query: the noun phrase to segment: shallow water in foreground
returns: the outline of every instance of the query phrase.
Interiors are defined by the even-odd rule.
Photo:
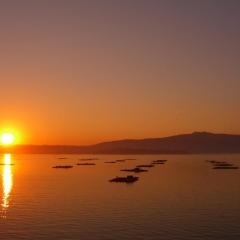
[[[1,181],[0,186],[0,239],[57,239],[112,240],[137,239],[176,240],[212,239],[216,240],[227,239],[240,239],[240,170],[214,170],[206,160],[211,159],[228,161],[240,166],[240,155],[158,155],[122,156],[106,155],[94,156],[100,159],[95,161],[96,166],[75,166],[71,169],[53,169],[52,166],[61,165],[76,164],[80,158],[87,158],[92,156],[71,155],[67,156],[45,155],[0,155],[0,163],[6,164],[0,166]],[[145,173],[133,174],[140,177],[139,181],[132,184],[118,183],[110,183],[108,180],[116,176],[125,176],[130,173],[120,171],[120,169],[134,167],[139,164],[146,164],[158,159],[169,159],[165,165],[157,165]],[[136,161],[131,160],[114,164],[107,164],[103,162],[126,158],[136,158]],[[67,159],[57,159],[60,157],[67,157]]]

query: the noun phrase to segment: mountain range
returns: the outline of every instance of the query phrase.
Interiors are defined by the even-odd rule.
[[[30,154],[191,154],[236,153],[240,153],[240,135],[221,134],[217,134],[205,132],[193,132],[195,133],[178,135],[168,137],[158,138],[134,139],[130,139],[107,142],[105,142],[93,145],[83,146],[61,145],[17,145],[8,149],[1,147],[0,152],[6,152]]]

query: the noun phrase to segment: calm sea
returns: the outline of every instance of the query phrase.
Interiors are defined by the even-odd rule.
[[[0,155],[0,163],[5,165],[0,166],[1,181],[0,186],[0,239],[29,239],[33,240],[42,239],[51,240],[55,239],[112,240],[138,239],[151,240],[182,240],[211,240],[225,240],[240,239],[240,170],[214,170],[206,159],[228,161],[240,166],[240,155],[160,155],[122,156],[106,155],[94,156],[70,155],[66,156],[46,155],[7,155]],[[132,184],[120,183],[110,183],[109,179],[118,176],[127,176],[120,169],[134,167],[139,164],[144,164],[159,159],[165,159],[169,161],[164,165],[157,165],[146,173],[134,174],[140,176],[139,181]],[[76,164],[80,158],[90,158],[88,157],[100,158],[94,161],[95,166],[75,166],[71,169],[53,169],[52,166],[57,165]],[[137,159],[113,164],[107,164],[103,162],[125,158]],[[68,159],[57,159],[64,156]]]

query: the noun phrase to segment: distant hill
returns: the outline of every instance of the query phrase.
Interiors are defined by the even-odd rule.
[[[167,154],[176,153],[188,154],[201,153],[240,153],[240,135],[216,134],[204,132],[195,132],[193,133],[161,138],[153,138],[137,140],[124,140],[108,142],[98,144],[92,147],[93,150],[98,153],[148,153],[152,154],[157,153],[169,153]]]
[[[100,143],[95,145],[83,146],[69,146],[31,145],[26,146],[20,145],[14,147],[8,150],[14,153],[36,153],[41,154],[45,153],[52,154],[118,154],[190,154],[213,153],[240,153],[240,135],[216,134],[205,132],[195,132],[193,133],[161,138],[152,138],[136,140],[132,139],[107,142]],[[5,149],[0,149],[1,153]]]

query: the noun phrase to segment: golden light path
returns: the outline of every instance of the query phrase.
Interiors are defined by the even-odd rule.
[[[11,154],[4,154],[3,161],[4,159],[4,163],[2,177],[2,205],[2,218],[6,218],[6,212],[9,206],[9,199],[13,184],[13,179],[11,165]]]

